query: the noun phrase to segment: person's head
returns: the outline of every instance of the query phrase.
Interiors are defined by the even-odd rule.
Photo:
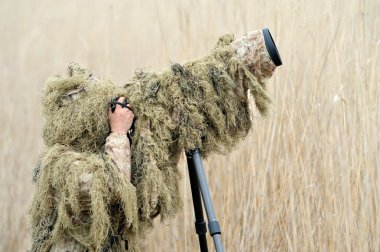
[[[43,136],[47,146],[51,146],[55,144],[60,144],[72,147],[79,151],[96,151],[101,149],[110,131],[108,120],[108,109],[112,98],[121,94],[119,89],[110,81],[103,80],[86,69],[82,68],[78,65],[73,63],[68,66],[67,74],[58,76],[48,79],[43,99],[43,114],[45,118],[43,129]]]

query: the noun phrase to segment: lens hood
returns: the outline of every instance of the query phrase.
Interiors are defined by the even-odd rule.
[[[274,41],[268,28],[264,28],[262,31],[264,36],[265,45],[270,56],[275,65],[278,66],[282,65],[282,61],[279,53],[276,46]]]

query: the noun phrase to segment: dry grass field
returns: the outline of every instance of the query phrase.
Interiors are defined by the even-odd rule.
[[[25,251],[31,243],[25,220],[25,213],[33,193],[32,170],[43,147],[41,132],[42,125],[40,95],[47,76],[64,71],[69,62],[75,61],[122,85],[138,67],[163,70],[173,62],[183,62],[200,57],[211,49],[219,36],[226,33],[242,34],[246,31],[269,27],[280,51],[284,63],[268,82],[268,90],[274,101],[271,115],[264,119],[255,114],[253,131],[233,152],[225,156],[214,156],[205,161],[209,184],[218,218],[222,228],[222,238],[227,251],[380,251],[380,13],[380,0],[263,1],[223,0],[167,0],[127,1],[119,0],[65,1],[49,0],[23,1],[1,0],[0,5],[0,128],[0,251]],[[174,220],[158,225],[141,245],[141,251],[198,251],[198,243],[193,224],[193,211],[186,164],[182,158],[184,209]],[[209,238],[209,249],[214,247]]]

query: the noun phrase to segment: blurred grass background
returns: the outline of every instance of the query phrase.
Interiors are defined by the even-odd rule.
[[[376,0],[327,1],[261,0],[251,1],[191,0],[170,0],[124,1],[120,0],[64,1],[21,1],[1,0],[0,5],[0,116],[1,120],[0,141],[0,251],[24,251],[31,245],[24,216],[33,193],[32,170],[43,147],[41,132],[42,123],[40,96],[46,77],[64,71],[69,62],[77,62],[122,85],[138,67],[163,70],[173,62],[184,62],[201,57],[211,49],[219,36],[226,33],[241,35],[245,32],[266,27],[270,28],[284,62],[267,84],[274,101],[272,113],[266,120],[255,115],[253,132],[229,155],[211,157],[205,164],[216,212],[222,228],[222,238],[227,251],[380,251],[380,157],[380,90],[380,2]],[[174,220],[157,226],[141,245],[141,251],[198,251],[198,243],[193,224],[194,220],[186,164],[182,159],[184,209]],[[209,238],[209,249],[214,246]]]

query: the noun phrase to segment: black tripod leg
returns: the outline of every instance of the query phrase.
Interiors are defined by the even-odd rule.
[[[207,229],[206,223],[204,219],[203,212],[201,197],[200,191],[199,189],[198,182],[194,165],[194,161],[192,158],[192,154],[190,153],[186,153],[187,159],[189,174],[193,203],[195,216],[196,220],[195,225],[197,235],[198,233],[200,247],[200,251],[203,252],[207,252],[208,250],[206,237]]]
[[[217,252],[223,252],[224,250],[221,239],[221,230],[218,222],[216,216],[213,206],[208,186],[203,167],[200,153],[198,148],[192,151],[192,155],[194,163],[197,179],[198,177],[198,185],[200,189],[202,196],[203,201],[206,211],[208,219],[208,226],[209,230],[214,242],[215,248]]]

